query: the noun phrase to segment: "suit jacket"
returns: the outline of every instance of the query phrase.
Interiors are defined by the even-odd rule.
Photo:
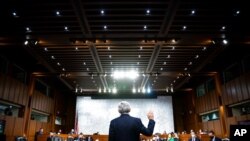
[[[196,137],[195,140],[196,141],[200,141],[200,139]],[[187,141],[192,141],[192,138],[191,138]]]
[[[214,140],[212,139],[209,140],[211,141],[223,141],[219,138],[217,137],[216,136]]]
[[[148,126],[147,128],[144,126],[139,118],[131,117],[131,116],[127,114],[123,114],[119,117],[114,119],[110,122],[109,133],[109,141],[140,141],[140,133],[144,134],[142,135],[151,136],[153,133],[154,128],[155,124],[155,121],[153,120],[149,120]]]

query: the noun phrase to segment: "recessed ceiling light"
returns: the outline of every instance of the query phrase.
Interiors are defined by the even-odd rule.
[[[225,30],[226,27],[224,26],[223,25],[221,29],[224,30]]]
[[[138,55],[138,58],[141,58],[141,55]]]
[[[24,45],[29,45],[27,44],[29,43],[27,39],[24,43]]]
[[[29,27],[26,27],[26,31],[29,32],[31,31]]]
[[[142,48],[144,47],[140,46],[140,50],[144,49]]]
[[[89,71],[89,68],[86,68],[87,71]]]
[[[167,58],[170,58],[171,56],[172,55],[168,55]]]
[[[137,66],[138,65],[141,63],[137,62]]]
[[[101,15],[104,15],[106,13],[104,12],[106,11],[102,10],[100,11]]]
[[[205,47],[204,46],[202,50],[204,51],[208,48]]]
[[[192,10],[191,13],[193,15],[197,12],[194,10]]]
[[[165,65],[166,65],[166,62],[162,63]]]
[[[44,50],[47,51],[49,50],[45,47]]]
[[[146,11],[147,16],[149,13],[150,15],[150,10],[148,8]]]
[[[106,30],[107,28],[107,26],[105,24],[103,28]]]
[[[177,41],[174,39],[171,40],[173,44],[174,43]]]
[[[185,26],[183,26],[183,30],[186,30],[187,27]]]
[[[185,72],[187,69],[188,68],[184,68]]]
[[[59,67],[61,65],[58,61],[57,64]]]
[[[18,17],[16,12],[12,12],[12,14],[14,17]]]
[[[109,55],[109,58],[112,58],[112,55]]]
[[[83,65],[86,65],[86,62],[83,62]]]
[[[111,65],[114,63],[110,62]]]
[[[163,68],[160,68],[160,70],[163,70]]]
[[[223,41],[223,45],[224,43],[225,45],[229,43],[228,42],[225,38]]]
[[[65,26],[64,29],[66,31],[68,31],[69,30],[67,26]]]
[[[189,65],[192,65],[192,62],[190,60]]]
[[[147,28],[146,24],[145,26],[144,24],[144,30],[148,29]]]
[[[195,57],[196,59],[199,58],[199,55],[196,55]]]
[[[56,15],[59,16],[60,16],[60,11],[56,11]]]
[[[62,68],[63,71],[65,71],[65,68]]]
[[[55,58],[52,54],[51,59],[55,59]]]
[[[241,13],[240,12],[238,9],[236,12],[237,15]]]
[[[75,50],[78,51],[78,47],[75,47]]]
[[[172,50],[175,50],[175,47],[173,45]]]
[[[108,50],[110,50],[110,47],[108,47]]]

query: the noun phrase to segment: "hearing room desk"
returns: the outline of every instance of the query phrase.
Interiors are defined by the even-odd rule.
[[[84,135],[84,137],[86,137],[91,136],[93,139],[93,141],[108,141],[108,135]],[[179,141],[189,141],[187,140],[191,137],[190,134],[181,134],[183,135],[179,135]],[[47,141],[47,138],[50,136],[47,134],[43,134],[45,135],[39,135],[38,137],[38,141]],[[198,136],[201,140],[202,141],[209,141],[209,137],[210,136],[206,135],[201,134],[203,135],[198,135]],[[153,136],[149,137],[143,136],[141,136],[141,140],[144,141],[153,141]],[[70,136],[67,134],[62,134],[58,135],[55,135],[63,139],[63,141],[67,141],[67,138]],[[167,135],[161,135],[160,138],[163,139],[167,139]],[[74,138],[75,137],[77,137],[77,135],[69,135]]]

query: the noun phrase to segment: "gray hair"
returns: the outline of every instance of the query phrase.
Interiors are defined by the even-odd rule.
[[[118,108],[118,112],[121,114],[125,114],[130,112],[131,108],[130,109],[130,105],[127,101],[123,101],[119,103]]]

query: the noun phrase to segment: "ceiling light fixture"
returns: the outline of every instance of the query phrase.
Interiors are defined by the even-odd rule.
[[[134,80],[135,79],[139,76],[138,72],[134,70],[129,70],[131,71],[114,71],[112,74],[113,78],[116,79],[130,79]]]
[[[144,30],[148,29],[147,28],[146,24],[145,26],[144,24]]]
[[[194,10],[193,10],[191,11],[191,15],[193,15],[197,12]]]
[[[67,26],[64,26],[64,30],[66,31],[70,31],[69,30]]]
[[[102,10],[100,11],[101,15],[104,15],[106,13],[104,12],[106,11]]]
[[[223,44],[226,45],[228,44],[228,41],[225,39],[223,39]]]
[[[62,16],[60,14],[60,11],[56,11],[56,15],[58,16]]]

